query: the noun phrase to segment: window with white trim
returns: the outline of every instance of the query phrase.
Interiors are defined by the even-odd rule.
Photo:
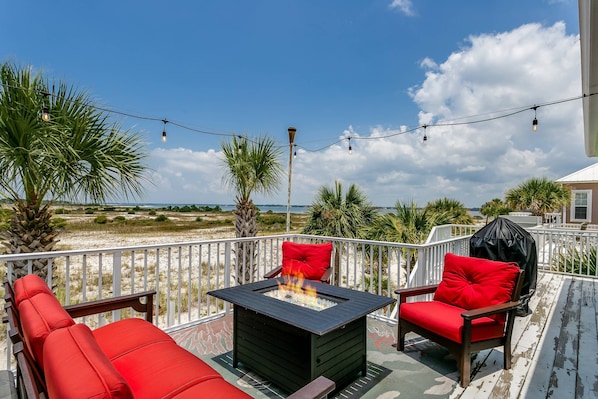
[[[591,220],[592,190],[572,190],[572,196],[571,211],[570,220],[576,222],[590,222]]]

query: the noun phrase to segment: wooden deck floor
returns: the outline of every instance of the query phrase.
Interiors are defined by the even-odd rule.
[[[513,335],[513,364],[510,370],[502,370],[502,351],[494,350],[479,355],[473,367],[475,371],[471,385],[465,389],[457,387],[449,397],[454,398],[524,398],[528,399],[545,398],[598,398],[598,341],[596,296],[598,280],[547,273],[539,273],[536,294],[531,298],[530,307],[533,312],[530,316],[517,319]]]
[[[531,316],[517,318],[513,334],[513,362],[511,370],[504,370],[502,350],[496,349],[480,352],[472,365],[473,374],[470,386],[463,390],[458,384],[458,375],[455,365],[438,373],[443,368],[428,364],[429,374],[422,377],[419,384],[442,382],[449,389],[423,391],[416,397],[437,398],[515,398],[520,399],[553,398],[557,399],[580,398],[598,398],[598,311],[596,304],[598,279],[575,277],[539,272],[536,293],[530,301]],[[398,392],[405,380],[413,380],[412,370],[402,368],[411,363],[418,363],[423,360],[416,356],[417,348],[405,353],[397,352],[391,347],[396,341],[396,327],[389,325],[379,338],[380,344],[375,350],[381,350],[379,357],[392,361],[383,364],[394,369],[392,374],[378,381],[375,389],[358,396],[367,399],[395,399],[399,397],[414,397],[407,392]],[[232,324],[229,317],[211,322],[205,325],[173,334],[179,342],[185,342],[197,353],[224,353],[232,348]],[[367,360],[377,360],[370,353]],[[423,361],[431,361],[428,355]]]

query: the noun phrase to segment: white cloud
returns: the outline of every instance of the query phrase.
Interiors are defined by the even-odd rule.
[[[398,9],[403,13],[408,16],[412,16],[414,15],[413,6],[411,0],[393,0],[389,7]]]
[[[297,148],[297,158],[293,161],[292,200],[293,204],[310,204],[321,186],[340,180],[346,185],[356,183],[375,205],[391,206],[398,200],[415,200],[420,206],[434,199],[447,196],[462,201],[466,206],[473,207],[497,197],[502,198],[506,190],[531,177],[559,178],[591,163],[584,153],[581,105],[579,100],[548,106],[547,102],[579,96],[581,92],[578,36],[567,34],[563,23],[547,27],[537,24],[525,25],[508,32],[468,37],[468,44],[441,61],[428,60],[421,64],[426,70],[424,79],[418,86],[410,89],[411,96],[419,108],[419,123],[437,125],[491,118],[534,104],[542,105],[536,110],[540,128],[534,134],[531,129],[533,110],[527,110],[509,117],[481,123],[429,127],[426,131],[429,140],[423,145],[423,129],[409,131],[407,127],[389,128],[378,126],[360,129],[350,125],[339,136],[339,142],[319,152],[309,152],[302,148]],[[156,187],[152,197],[164,198],[163,202],[198,203],[234,203],[234,195],[221,185],[222,167],[218,151],[197,152],[183,149],[156,150],[150,154]],[[286,177],[280,190],[274,197],[253,196],[257,204],[272,203],[287,204]],[[351,137],[352,155],[348,151],[347,137]],[[289,159],[283,156],[282,162],[285,167]],[[397,7],[410,3],[396,2]]]

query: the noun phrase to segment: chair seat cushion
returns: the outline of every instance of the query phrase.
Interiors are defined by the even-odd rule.
[[[320,280],[325,272],[330,266],[331,255],[333,247],[332,243],[316,244],[308,244],[296,243],[285,241],[282,245],[283,258],[281,276],[293,276],[311,280]]]
[[[446,253],[442,278],[434,296],[434,300],[442,302],[468,310],[480,308],[507,302],[511,299],[512,294],[520,269],[516,263],[494,261],[480,258],[460,256],[450,253]],[[500,321],[504,320],[504,315],[499,315],[496,319]]]
[[[149,322],[145,320],[137,318],[131,318],[115,321],[93,330],[93,334],[98,343],[108,358],[113,361],[119,357],[141,348],[145,346],[160,342],[174,342],[174,340],[165,332]]]
[[[125,379],[138,398],[157,398],[168,399],[172,398],[215,397],[210,390],[219,387],[227,392],[230,398],[251,398],[224,380],[222,376],[206,363],[194,355],[179,346],[173,341],[159,341],[139,348],[122,355],[112,361],[113,365]]]
[[[404,303],[400,305],[399,314],[399,318],[417,325],[455,342],[462,343],[463,318],[460,316],[465,310],[461,308],[437,301],[430,301],[426,302],[420,302]],[[489,317],[484,317],[472,320],[472,342],[495,338],[500,338],[504,332],[504,324],[496,321]]]

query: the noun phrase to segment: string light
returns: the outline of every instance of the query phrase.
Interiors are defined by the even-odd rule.
[[[296,146],[296,144],[293,145],[294,148],[293,159],[296,159],[297,155]]]
[[[534,119],[532,122],[532,131],[537,131],[538,122],[537,117],[537,109],[542,106],[549,106],[559,104],[593,96],[598,94],[598,92],[588,93],[583,93],[578,96],[544,103],[530,107],[513,108],[509,110],[495,111],[453,119],[453,121],[467,119],[485,115],[501,114],[496,116],[474,120],[468,120],[461,122],[446,122],[434,124],[428,124],[424,126],[419,126],[394,133],[372,137],[355,137],[356,140],[376,140],[388,138],[413,132],[423,127],[424,129],[424,142],[428,139],[425,131],[425,127],[432,126],[455,126],[476,124],[506,118],[530,109],[534,109]],[[186,130],[202,134],[230,137],[235,137],[235,133],[221,133],[194,128],[181,124],[163,119],[132,114],[112,109],[101,107],[93,103],[89,103],[85,106],[109,113],[121,115],[137,119],[152,121],[162,121],[164,124],[169,123]],[[27,88],[6,84],[1,85],[5,88],[12,88],[35,92],[44,95],[45,98],[56,95],[52,93],[48,93],[34,89]],[[339,139],[323,147],[313,150],[300,145],[299,147],[310,152],[318,152],[324,150],[346,139]],[[41,117],[45,122],[51,119],[48,106],[44,103],[42,107]],[[162,141],[166,141],[166,133],[165,127],[162,136]],[[349,143],[349,150],[352,154],[352,147]]]
[[[237,135],[238,139],[238,153],[240,154],[242,151],[242,141],[243,137],[239,135],[238,137]]]
[[[166,124],[169,122],[165,119],[162,120],[162,121],[164,124],[162,135],[162,139],[161,137],[162,142],[166,142],[167,141],[166,126]]]
[[[48,122],[51,119],[48,106],[47,105],[48,98],[50,94],[46,92],[42,92],[43,97],[44,96],[42,105],[41,118],[44,122]]]
[[[426,144],[428,140],[428,137],[426,131],[427,125],[425,124],[422,126],[424,130],[423,141],[423,143]]]
[[[350,156],[352,154],[352,150],[351,141],[350,142],[351,138],[352,137],[348,137],[348,141],[349,145],[348,148]]]

